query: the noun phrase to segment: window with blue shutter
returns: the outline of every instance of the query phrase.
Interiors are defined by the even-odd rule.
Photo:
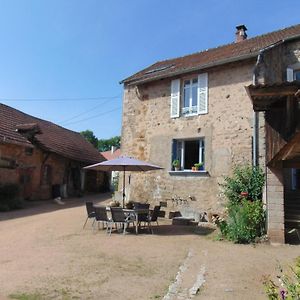
[[[181,171],[190,171],[194,165],[199,163],[202,164],[201,170],[205,170],[205,141],[203,137],[198,139],[184,139],[176,140],[176,139],[172,141],[172,161],[179,159],[178,160],[180,161]]]

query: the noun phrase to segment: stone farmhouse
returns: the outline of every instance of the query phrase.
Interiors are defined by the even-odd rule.
[[[105,187],[105,174],[94,171],[82,171],[82,167],[105,160],[97,150],[78,133],[69,130],[50,122],[29,115],[0,103],[0,184],[7,184],[11,183],[16,184],[20,187],[22,197],[27,200],[44,199],[50,199],[53,195],[53,187],[55,186],[59,188],[58,192],[64,197],[78,195],[85,190],[88,191],[99,191]]]
[[[226,45],[181,57],[158,62],[122,81],[124,85],[122,140],[121,154],[135,157],[161,166],[165,169],[147,174],[131,173],[131,198],[135,200],[160,201],[170,199],[176,195],[188,200],[188,205],[201,211],[219,212],[224,209],[224,200],[220,192],[220,184],[225,176],[231,174],[234,165],[248,163],[258,164],[265,170],[266,182],[263,199],[266,203],[268,220],[268,233],[271,241],[281,243],[285,242],[285,232],[300,225],[300,167],[299,120],[300,68],[300,25],[294,26],[248,39],[245,25],[236,26],[235,42]],[[196,172],[192,171],[193,165],[198,162],[203,163],[203,170]],[[172,166],[173,159],[180,160],[180,170],[176,171]]]

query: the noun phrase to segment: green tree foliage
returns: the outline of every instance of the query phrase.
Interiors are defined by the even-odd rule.
[[[94,135],[93,131],[89,130],[84,130],[86,131],[81,131],[80,134],[88,141],[96,148],[98,147],[98,140],[96,136]]]
[[[102,152],[110,150],[112,146],[115,146],[116,148],[120,148],[120,141],[121,137],[119,136],[114,136],[114,137],[107,139],[99,139],[98,142],[98,148],[100,152]]]

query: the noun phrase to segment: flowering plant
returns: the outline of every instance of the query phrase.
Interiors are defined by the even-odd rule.
[[[265,290],[267,295],[270,300],[291,300],[300,299],[300,255],[296,260],[296,265],[293,267],[291,267],[291,275],[284,274],[282,269],[280,266],[280,275],[277,276],[278,284],[277,284],[267,276],[264,281]]]

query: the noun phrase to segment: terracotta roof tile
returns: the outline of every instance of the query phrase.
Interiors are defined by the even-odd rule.
[[[103,157],[107,160],[109,160],[117,158],[120,156],[121,156],[121,151],[122,150],[119,149],[115,150],[112,154],[111,150],[103,152],[100,152]]]
[[[219,47],[177,58],[157,62],[143,70],[123,80],[122,83],[126,83],[131,84],[155,80],[160,78],[169,77],[182,73],[189,72],[193,70],[198,70],[210,67],[210,66],[222,64],[231,61],[235,61],[244,59],[248,57],[257,55],[260,50],[270,45],[295,36],[300,35],[300,24],[252,38],[240,42],[224,45]]]
[[[104,157],[87,141],[78,133],[59,126],[51,122],[34,117],[24,113],[6,105],[0,103],[0,142],[17,143],[26,146],[33,146],[30,142],[16,130],[17,126],[24,130],[31,130],[33,124],[39,128],[41,133],[36,134],[34,135],[35,143],[43,149],[57,154],[67,158],[89,164],[104,161]]]

